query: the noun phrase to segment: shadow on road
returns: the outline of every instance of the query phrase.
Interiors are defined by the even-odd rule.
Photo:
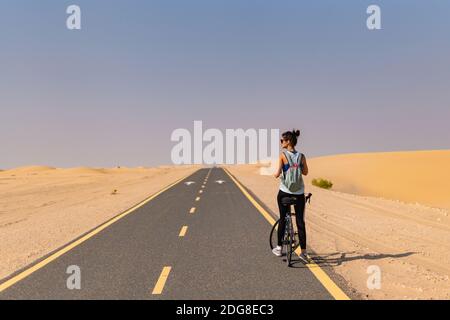
[[[408,252],[396,254],[368,254],[358,255],[357,252],[351,252],[343,253],[335,252],[337,253],[323,254],[310,254],[311,258],[315,261],[315,263],[321,266],[338,266],[345,262],[348,262],[356,260],[377,260],[389,258],[395,259],[402,258],[416,254],[416,252]]]

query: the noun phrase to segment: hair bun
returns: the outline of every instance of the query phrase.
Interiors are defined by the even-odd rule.
[[[296,134],[294,135],[298,137],[299,135],[300,137],[300,130],[295,130],[294,128],[293,133]]]

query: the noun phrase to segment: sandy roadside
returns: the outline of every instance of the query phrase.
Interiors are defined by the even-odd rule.
[[[44,167],[28,167],[0,172],[0,280],[8,275],[56,249],[134,205],[173,182],[197,170],[195,166],[181,166],[181,167],[98,169],[85,168],[59,169]]]
[[[335,155],[309,159],[314,170],[308,178],[324,178],[329,179],[334,183],[333,190],[348,193],[367,196],[379,197],[413,203],[419,202],[430,207],[450,209],[450,150],[434,150],[428,151],[384,152]]]
[[[320,189],[312,186],[308,182],[306,191],[314,193],[312,204],[308,206],[306,216],[309,247],[314,251],[315,261],[325,266],[330,266],[347,281],[349,286],[353,288],[362,296],[369,299],[450,299],[450,218],[447,210],[432,208],[418,204],[412,204],[372,197],[367,197]],[[262,201],[272,211],[278,215],[276,196],[279,182],[271,176],[260,175],[259,165],[228,166],[229,171],[234,175]],[[381,269],[381,289],[370,290],[367,285],[368,267],[375,265]]]

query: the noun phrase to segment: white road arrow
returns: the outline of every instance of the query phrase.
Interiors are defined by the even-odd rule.
[[[185,185],[190,186],[188,185],[195,184],[195,182],[193,181],[187,181],[189,182],[185,182]]]

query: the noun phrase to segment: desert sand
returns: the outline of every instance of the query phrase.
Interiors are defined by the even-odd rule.
[[[321,177],[331,180],[334,184],[333,189],[340,192],[379,197],[413,203],[419,203],[434,207],[450,209],[450,150],[440,150],[436,151],[394,152],[381,153],[349,154],[314,158],[309,161],[314,170],[310,177],[315,178]]]
[[[0,279],[4,278],[19,269],[62,246],[125,210],[131,207],[173,182],[197,170],[194,166],[147,168],[126,168],[104,169],[83,168],[59,169],[40,166],[32,166],[2,171],[0,174]]]
[[[323,267],[332,267],[334,271],[344,278],[350,287],[355,289],[357,296],[369,299],[450,299],[450,219],[448,209],[448,199],[444,195],[450,192],[450,151],[434,151],[430,152],[415,152],[347,155],[309,159],[310,174],[305,180],[307,192],[313,193],[312,203],[307,208],[306,216],[308,239],[308,245],[313,252],[312,256]],[[262,165],[242,165],[227,167],[231,172],[263,202],[274,213],[278,215],[276,197],[279,181],[273,177],[260,174]],[[381,269],[381,288],[370,290],[367,285],[368,267],[374,265]],[[311,178],[330,178],[338,191],[320,189],[311,185]]]
[[[315,260],[325,268],[331,267],[338,274],[355,290],[355,296],[371,299],[450,299],[450,223],[448,200],[444,195],[450,190],[449,180],[450,151],[418,152],[345,155],[309,159],[310,175],[306,178],[307,191],[314,194],[306,215],[309,247]],[[137,203],[174,181],[195,171],[197,167],[122,168],[110,169],[78,168],[64,169],[34,166],[0,171],[0,279],[60,247]],[[229,170],[277,215],[278,213],[275,197],[280,182],[271,176],[259,174],[266,165],[250,165],[228,166]],[[381,271],[381,288],[373,290],[367,288],[368,266],[378,266]],[[324,178],[332,180],[334,184],[333,190],[322,190],[311,185],[311,178]]]

